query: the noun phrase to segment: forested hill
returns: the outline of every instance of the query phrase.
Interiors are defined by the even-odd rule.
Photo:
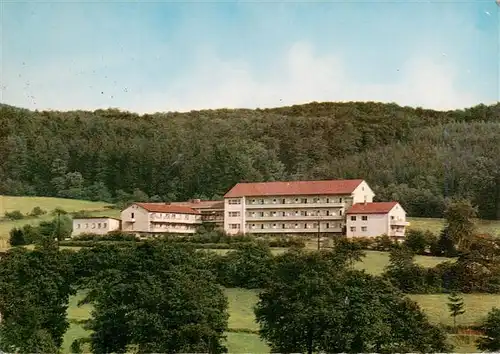
[[[141,115],[113,110],[59,112],[33,111],[2,105],[0,109],[0,194],[60,196],[85,199],[125,201],[129,199],[182,200],[194,197],[209,198],[219,197],[238,181],[257,181],[301,179],[364,178],[376,190],[378,200],[397,199],[412,216],[441,216],[446,198],[460,196],[469,198],[478,205],[482,218],[500,218],[500,104],[489,106],[480,105],[466,110],[442,112],[377,103],[313,103],[304,105],[271,109],[208,110],[185,113],[162,113]]]

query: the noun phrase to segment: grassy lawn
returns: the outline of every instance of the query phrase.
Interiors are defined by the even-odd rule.
[[[493,307],[500,307],[500,295],[496,294],[465,294],[463,295],[466,312],[462,315],[457,317],[457,325],[463,325],[465,326],[478,324]],[[453,325],[453,319],[451,318],[446,304],[448,302],[446,294],[435,294],[427,295],[409,295],[409,297],[419,303],[420,307],[425,311],[429,318],[434,323],[439,323],[447,325]]]
[[[366,251],[366,257],[363,258],[362,261],[355,264],[355,268],[360,269],[364,269],[368,273],[375,275],[381,274],[389,262],[389,252],[371,251]],[[442,262],[449,260],[448,258],[425,256],[415,256],[415,262],[425,267],[433,267]]]
[[[409,228],[424,230],[429,230],[436,234],[438,234],[444,226],[444,219],[432,218],[407,218],[410,223]],[[485,220],[477,219],[476,222],[477,227],[480,232],[489,233],[500,237],[500,220]]]
[[[255,334],[247,333],[242,333],[226,332],[226,345],[228,349],[228,353],[269,353],[270,349],[266,343],[260,339],[259,335]]]
[[[229,329],[243,329],[258,330],[258,326],[256,322],[253,310],[253,306],[256,304],[258,292],[257,290],[252,290],[236,288],[230,288],[225,291],[228,298],[230,316],[228,326]]]
[[[56,208],[60,208],[70,212],[74,212],[82,210],[88,211],[92,214],[101,215],[115,214],[120,211],[107,209],[108,203],[59,198],[39,197],[24,197],[0,196],[0,218],[7,212],[18,210],[25,214],[29,213],[35,207],[39,207],[48,213],[37,218],[28,218],[13,221],[0,219],[0,250],[6,249],[9,247],[8,243],[9,233],[12,228],[16,227],[20,227],[26,224],[36,225],[42,221],[50,220],[53,216],[49,213]]]
[[[6,212],[10,212],[15,210],[19,210],[24,214],[28,213],[35,207],[39,207],[47,212],[57,208],[61,208],[69,212],[83,210],[103,210],[109,203],[87,201],[61,198],[41,197],[24,197],[4,196],[0,196],[0,212],[2,216]]]

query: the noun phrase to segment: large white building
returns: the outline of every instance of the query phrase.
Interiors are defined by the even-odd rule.
[[[394,237],[404,235],[406,223],[406,214],[398,203],[391,203],[392,208],[387,208],[386,203],[373,203],[374,193],[365,181],[361,179],[345,180],[305,181],[248,183],[237,183],[224,197],[224,230],[229,234],[247,233],[256,234],[345,234],[349,237],[358,236],[372,237],[387,234]],[[355,223],[354,219],[363,208],[378,212],[372,213],[359,214],[360,224]],[[389,220],[386,224],[376,218],[380,216],[384,220]]]
[[[224,196],[224,229],[228,234],[245,233],[279,233],[283,234],[298,233],[304,234],[311,233],[342,233],[345,226],[345,213],[353,204],[373,201],[374,193],[364,180],[358,179],[356,180],[298,181],[284,182],[238,183]]]

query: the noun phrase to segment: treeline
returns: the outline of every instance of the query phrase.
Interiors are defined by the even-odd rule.
[[[3,105],[0,109],[0,193],[14,195],[44,195],[124,203],[130,201],[170,201],[194,198],[219,198],[236,182],[307,179],[364,178],[375,190],[378,200],[397,199],[412,216],[442,217],[450,197],[468,198],[477,206],[481,218],[500,219],[500,104],[490,106],[480,105],[464,110],[441,112],[369,102],[365,103],[317,103],[272,109],[195,111],[187,113],[162,113],[141,115],[115,110],[80,111],[64,112],[31,111]]]

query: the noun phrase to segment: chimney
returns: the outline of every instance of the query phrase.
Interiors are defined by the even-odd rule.
[[[196,204],[201,202],[201,200],[199,199],[193,199],[192,202]]]

